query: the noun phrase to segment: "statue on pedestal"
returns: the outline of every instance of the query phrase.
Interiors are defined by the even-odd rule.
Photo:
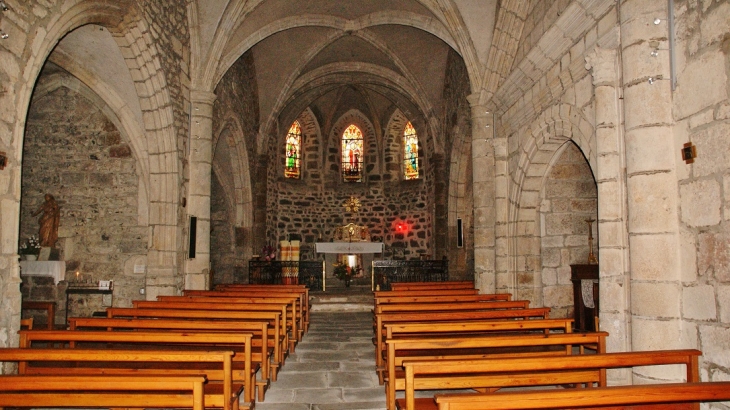
[[[54,248],[58,238],[58,230],[60,217],[60,213],[58,205],[54,197],[50,194],[46,194],[44,202],[39,209],[31,215],[36,216],[42,213],[41,217],[39,219],[39,238],[41,247],[47,247]]]

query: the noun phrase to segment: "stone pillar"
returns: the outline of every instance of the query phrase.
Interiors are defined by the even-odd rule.
[[[493,117],[488,107],[480,102],[481,93],[469,95],[468,100],[471,106],[472,134],[473,201],[474,261],[475,286],[483,293],[494,293],[496,288],[495,250],[495,166],[493,148]]]
[[[666,0],[626,0],[620,3],[620,26],[623,79],[626,163],[628,202],[628,222],[631,282],[631,344],[633,350],[645,350],[683,348],[680,315],[681,290],[678,200],[679,195],[675,158],[679,154],[674,150],[672,131],[672,98],[669,63],[666,52],[659,57],[652,56],[651,42],[665,43],[668,33]],[[664,369],[650,371],[644,368],[634,372],[634,378],[653,377],[664,379],[680,379],[682,374]],[[661,19],[659,24],[653,24],[656,18]]]
[[[191,98],[192,108],[191,119],[189,165],[190,178],[187,201],[187,215],[197,217],[195,244],[196,248],[195,258],[186,260],[185,267],[185,289],[207,289],[208,285],[210,265],[210,228],[211,224],[210,207],[212,163],[213,156],[212,145],[212,113],[215,94],[205,91],[191,91]]]
[[[626,191],[625,150],[621,125],[620,71],[617,49],[597,47],[586,55],[586,68],[591,70],[593,79],[595,102],[597,165],[595,175],[598,193],[598,252],[600,279],[600,329],[608,332],[607,352],[631,351],[630,341],[629,270]],[[609,372],[609,380],[614,384],[625,384],[630,378],[630,371]],[[617,43],[618,31],[610,33],[614,38]]]

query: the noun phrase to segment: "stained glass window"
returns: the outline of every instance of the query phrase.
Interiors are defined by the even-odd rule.
[[[344,181],[351,182],[362,182],[362,177],[363,159],[362,155],[363,151],[363,136],[361,130],[353,124],[346,129],[342,136],[342,149],[341,166]]]
[[[419,179],[419,169],[418,140],[416,132],[410,121],[405,126],[403,137],[404,161],[404,177],[406,180]]]
[[[288,132],[286,140],[285,165],[285,177],[287,178],[300,179],[301,140],[301,128],[297,120],[291,126]]]

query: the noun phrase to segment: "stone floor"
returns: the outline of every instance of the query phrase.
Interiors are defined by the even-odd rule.
[[[375,369],[372,323],[372,315],[363,303],[355,303],[350,299],[360,299],[340,296],[333,296],[332,303],[322,302],[314,304],[310,319],[310,329],[296,348],[296,352],[289,356],[276,381],[272,383],[265,400],[256,404],[257,410],[327,410],[331,409],[348,410],[363,409],[361,410],[385,409],[385,397],[384,386],[379,385]]]

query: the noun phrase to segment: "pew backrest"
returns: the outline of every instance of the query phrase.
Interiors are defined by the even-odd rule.
[[[697,350],[667,350],[661,351],[598,354],[594,355],[578,355],[559,357],[522,357],[491,359],[403,361],[405,373],[405,408],[413,410],[417,409],[415,397],[415,392],[419,390],[433,390],[479,388],[491,388],[571,384],[586,384],[590,387],[607,385],[606,369],[642,366],[671,365],[684,365],[686,372],[686,381],[691,382],[699,382],[699,359],[701,352]]]
[[[557,389],[534,391],[508,392],[500,392],[485,394],[435,395],[439,410],[507,410],[582,408],[586,409],[611,408],[649,409],[654,410],[662,409],[673,410],[696,409],[700,402],[730,401],[730,382],[723,382],[677,383],[603,387],[588,389]]]

